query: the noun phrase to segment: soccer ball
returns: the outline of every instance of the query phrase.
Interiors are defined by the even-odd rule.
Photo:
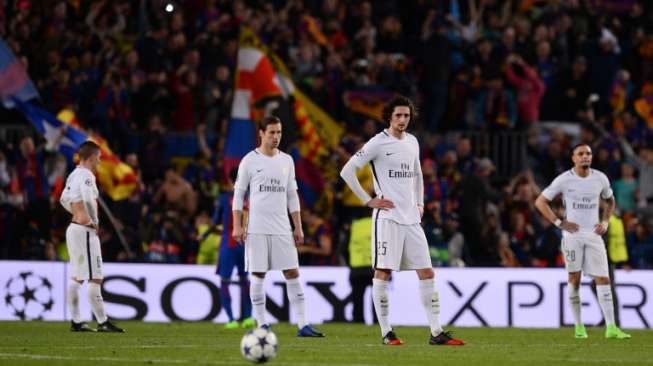
[[[263,363],[275,357],[277,352],[277,340],[276,336],[272,331],[261,328],[258,328],[251,330],[244,335],[241,341],[241,354],[248,360],[255,363]]]

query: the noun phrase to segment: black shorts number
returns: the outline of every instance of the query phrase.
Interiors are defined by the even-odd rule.
[[[575,261],[575,250],[565,250],[566,256],[566,260],[571,262]]]

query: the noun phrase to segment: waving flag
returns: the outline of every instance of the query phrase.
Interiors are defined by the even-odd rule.
[[[100,186],[114,201],[122,200],[128,198],[138,187],[138,177],[132,168],[121,160],[111,149],[107,141],[101,136],[93,132],[88,132],[88,138],[98,144],[101,150],[101,161],[97,168],[97,175]],[[81,128],[80,122],[78,121],[74,112],[69,109],[64,109],[58,113],[57,117],[62,121],[69,125],[69,129]]]
[[[47,142],[46,148],[51,151],[59,151],[67,158],[69,162],[73,162],[73,157],[79,145],[89,138],[86,134],[74,127],[69,126],[47,111],[28,102],[24,102],[16,98],[12,98],[11,101],[15,105],[18,110],[22,112],[30,123],[34,126],[37,131],[43,135]]]
[[[138,179],[132,168],[123,162],[111,151],[106,140],[97,134],[83,131],[73,112],[69,110],[63,110],[56,116],[43,109],[28,102],[24,102],[16,98],[12,98],[11,102],[24,114],[27,119],[46,140],[46,148],[51,151],[58,151],[64,155],[70,163],[74,161],[74,155],[79,145],[88,140],[92,140],[100,146],[102,159],[97,169],[97,174],[101,189],[107,193],[114,200],[127,199],[138,186]]]
[[[0,39],[0,97],[5,108],[13,108],[15,104],[15,99],[25,102],[31,99],[39,97],[39,94],[31,81],[24,67],[20,61],[16,59],[13,53],[2,39]]]
[[[241,158],[256,146],[256,121],[275,110],[281,115],[286,108],[289,116],[280,116],[285,123],[289,117],[294,123],[296,130],[285,131],[298,133],[297,145],[288,152],[295,158],[299,190],[304,203],[310,206],[314,205],[324,187],[324,174],[336,174],[327,170],[329,166],[328,149],[337,145],[344,129],[295,87],[289,72],[283,62],[266,47],[251,30],[243,27],[241,31],[236,74],[234,97],[224,150],[224,170],[226,174],[237,166]]]

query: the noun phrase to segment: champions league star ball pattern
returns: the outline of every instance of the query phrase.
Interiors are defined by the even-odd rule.
[[[261,328],[256,328],[246,333],[241,340],[241,354],[248,360],[255,363],[263,363],[275,357],[277,352],[277,340],[276,336],[272,331]]]
[[[5,285],[4,292],[4,305],[13,309],[14,316],[21,320],[41,320],[46,312],[51,311],[54,303],[52,296],[52,285],[49,280],[45,277],[37,275],[30,271],[25,271],[9,279]]]

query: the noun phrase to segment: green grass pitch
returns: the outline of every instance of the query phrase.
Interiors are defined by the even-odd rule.
[[[428,346],[428,328],[396,327],[396,332],[406,343],[402,346],[381,346],[378,327],[348,324],[327,324],[317,327],[328,335],[325,339],[301,339],[295,337],[296,328],[287,324],[276,324],[272,327],[279,340],[278,356],[267,364],[274,365],[317,366],[324,365],[391,366],[414,365],[529,365],[653,365],[653,331],[630,331],[633,337],[629,340],[607,340],[603,338],[603,328],[588,328],[590,338],[583,340],[573,339],[573,329],[518,329],[462,328],[451,329],[469,344],[461,347]],[[68,331],[69,324],[58,322],[0,322],[0,365],[228,365],[245,365],[250,364],[241,357],[239,345],[243,330],[225,330],[221,324],[201,323],[163,323],[117,322],[127,330],[126,334],[72,333]]]

